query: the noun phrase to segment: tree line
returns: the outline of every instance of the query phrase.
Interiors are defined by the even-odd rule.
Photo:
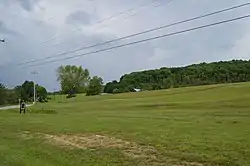
[[[137,88],[143,90],[158,90],[163,89],[183,87],[190,86],[204,85],[230,83],[245,82],[250,81],[250,61],[236,60],[230,61],[224,61],[209,63],[205,63],[195,64],[183,67],[176,67],[168,68],[164,67],[159,69],[142,71],[123,75],[119,81],[114,80],[114,81],[107,83],[104,89],[104,93],[117,93],[130,92]]]
[[[57,70],[57,79],[60,83],[61,87],[61,92],[53,92],[56,94],[68,94],[67,99],[75,96],[79,93],[85,93],[87,96],[98,95],[103,92],[103,78],[96,76],[90,77],[90,73],[89,73],[88,69],[83,69],[82,66],[68,65],[64,66],[60,66]],[[10,105],[19,103],[19,99],[23,100],[27,102],[32,102],[34,95],[34,83],[31,81],[26,81],[21,85],[17,86],[12,89],[8,89],[4,84],[0,83],[0,105]],[[47,96],[54,94],[52,93],[48,93],[45,87],[41,86],[37,84],[36,87],[36,97],[38,102],[46,102],[51,98]]]
[[[80,66],[71,65],[61,66],[57,69],[57,79],[60,83],[61,91],[55,93],[67,94],[69,98],[74,96],[79,93],[83,93],[87,96],[98,95],[102,93],[117,93],[132,92],[136,89],[145,90],[156,90],[174,88],[190,86],[205,85],[224,83],[233,83],[250,81],[250,61],[236,60],[224,61],[209,63],[205,63],[195,64],[183,67],[162,68],[153,70],[147,70],[123,75],[119,81],[108,82],[104,87],[103,82],[103,78],[96,76],[91,77],[88,69],[85,69]],[[17,104],[21,98],[26,101],[33,101],[34,90],[32,81],[25,81],[23,84],[12,89],[7,89],[4,85],[0,83],[0,105],[11,104]],[[45,102],[49,99],[47,90],[43,87],[39,85],[36,85],[37,99],[41,102]]]
[[[19,99],[23,100],[26,102],[33,102],[34,90],[34,83],[31,81],[26,81],[21,85],[19,85],[12,89],[7,88],[4,84],[0,83],[0,105],[8,105],[17,104],[19,103]],[[43,87],[43,86],[36,84],[36,97],[38,102],[47,102],[48,100],[48,94],[46,88]]]

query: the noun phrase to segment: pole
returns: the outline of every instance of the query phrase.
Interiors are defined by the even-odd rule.
[[[36,104],[36,89],[35,78],[33,82],[34,86],[34,100],[33,104]],[[30,73],[34,75],[34,76],[39,73],[35,72],[37,71],[34,71]]]
[[[36,102],[36,94],[35,81],[33,81],[34,85],[34,105]]]
[[[54,87],[54,92],[53,94],[54,98],[54,102],[55,100],[55,89]]]

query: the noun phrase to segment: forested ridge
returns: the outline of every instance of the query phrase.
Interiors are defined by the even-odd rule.
[[[155,90],[173,88],[183,87],[190,86],[205,85],[227,83],[233,83],[250,81],[250,61],[238,60],[234,60],[230,61],[224,61],[209,63],[205,63],[195,64],[183,67],[161,68],[160,69],[141,71],[123,75],[119,81],[114,81],[107,83],[104,89],[104,93],[117,93],[128,92],[132,91],[137,88],[144,90]]]

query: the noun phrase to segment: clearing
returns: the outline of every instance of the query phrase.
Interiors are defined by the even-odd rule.
[[[242,83],[238,84],[216,85],[182,88],[158,91],[88,97],[80,95],[76,98],[65,99],[61,96],[56,96],[56,99],[46,104],[39,104],[31,109],[26,115],[20,115],[18,110],[12,110],[0,111],[0,157],[1,165],[8,166],[67,166],[98,165],[103,166],[122,165],[133,166],[131,165],[193,166],[219,165],[226,166],[246,166],[250,164],[250,83]]]

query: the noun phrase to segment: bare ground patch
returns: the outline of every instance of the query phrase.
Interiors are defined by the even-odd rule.
[[[147,146],[142,146],[135,143],[112,137],[110,137],[102,135],[91,134],[77,135],[59,135],[41,134],[45,139],[51,143],[58,145],[70,147],[69,148],[90,149],[96,149],[101,148],[112,149],[121,149],[123,153],[127,156],[134,158],[146,158],[157,159],[156,155],[157,151],[153,147]]]
[[[31,135],[31,132],[25,132],[22,134],[22,138],[29,139],[37,137],[44,139],[48,142],[55,145],[73,149],[77,148],[78,149],[84,149],[93,150],[102,148],[105,149],[119,149],[126,156],[130,158],[137,159],[140,161],[139,165],[165,166],[169,165],[174,166],[172,165],[179,166],[203,166],[202,164],[196,163],[182,162],[178,164],[165,164],[168,163],[173,163],[173,160],[160,155],[154,147],[150,146],[140,145],[134,142],[127,141],[120,139],[108,136],[93,134],[69,134],[55,135],[39,133]]]

